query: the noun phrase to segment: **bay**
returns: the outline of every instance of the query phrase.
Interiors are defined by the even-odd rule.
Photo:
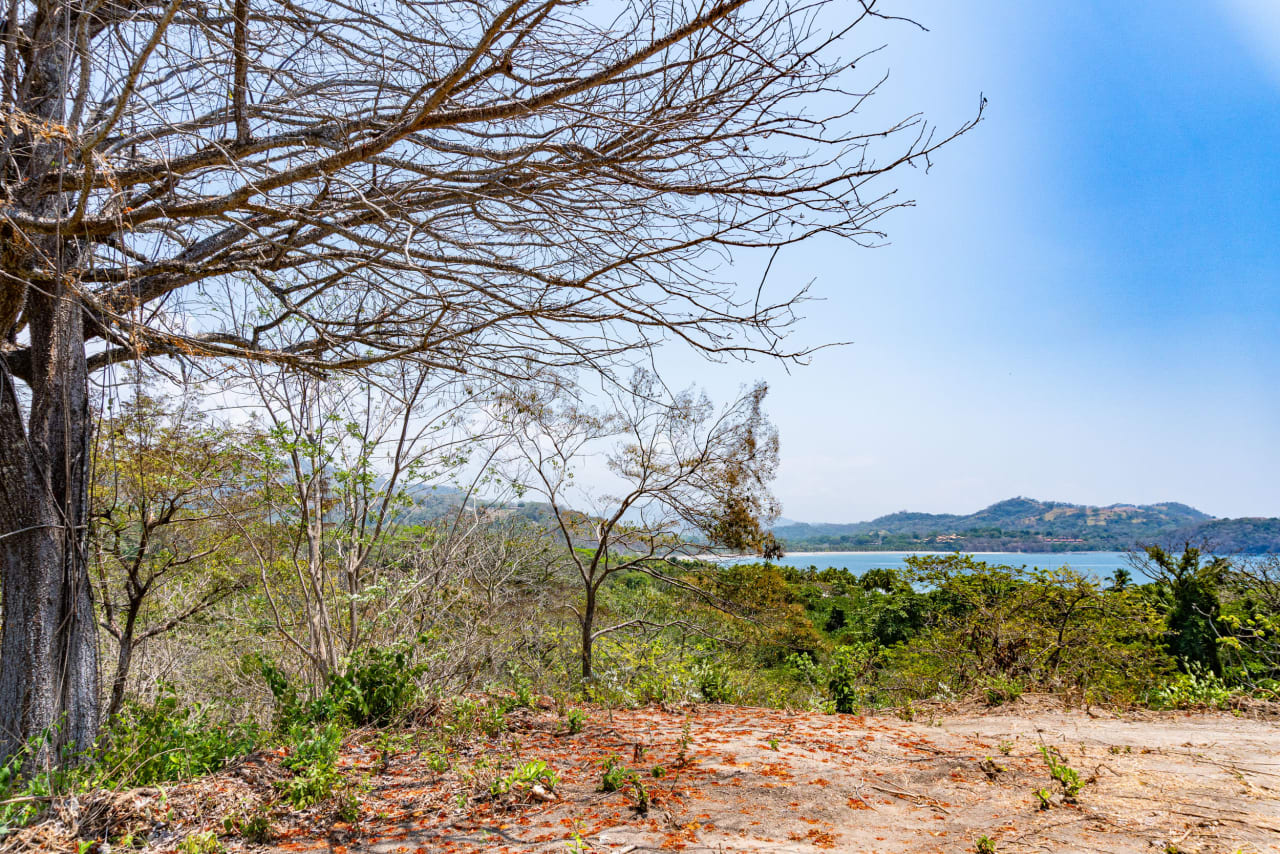
[[[974,559],[992,565],[1025,566],[1029,568],[1054,569],[1067,566],[1093,578],[1107,578],[1117,569],[1125,569],[1137,576],[1125,552],[1089,551],[1045,553],[1020,552],[1014,553],[1001,552],[969,553]],[[850,552],[792,552],[775,561],[776,564],[804,569],[814,567],[820,570],[828,568],[845,569],[856,575],[878,568],[891,569],[906,568],[905,558],[912,556],[947,555],[955,552],[919,552],[854,551]],[[761,559],[753,557],[734,557],[722,559],[727,563],[754,563]]]

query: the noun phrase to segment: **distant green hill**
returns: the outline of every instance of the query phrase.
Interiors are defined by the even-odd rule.
[[[1208,544],[1223,552],[1280,552],[1280,519],[1218,519],[1184,504],[1171,502],[1148,505],[1117,504],[1101,507],[1042,501],[1020,497],[999,502],[970,515],[898,512],[866,522],[843,524],[792,523],[775,526],[774,532],[789,551],[886,550],[989,551],[1052,551],[1123,550],[1147,543],[1176,544],[1185,541]]]
[[[1176,531],[1168,537],[1169,543],[1175,547],[1185,542],[1204,544],[1221,554],[1263,554],[1280,553],[1280,518],[1247,517],[1231,519],[1216,519]]]

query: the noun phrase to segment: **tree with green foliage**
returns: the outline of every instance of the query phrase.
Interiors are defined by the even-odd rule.
[[[1280,554],[1236,559],[1224,585],[1224,600],[1220,622],[1229,633],[1219,641],[1225,671],[1237,682],[1256,690],[1269,691],[1273,697],[1280,696]]]
[[[172,403],[137,383],[128,398],[106,397],[92,448],[89,549],[102,626],[117,647],[106,715],[113,716],[121,710],[134,656],[141,645],[194,619],[253,580],[254,572],[244,554],[239,532],[261,513],[253,472],[256,461],[248,449],[257,438],[250,429],[217,425],[202,411],[200,389],[188,388]]]
[[[885,668],[908,694],[920,691],[928,697],[941,685],[958,694],[976,688],[991,688],[993,696],[1007,697],[1026,689],[1074,693],[1091,700],[1132,699],[1171,665],[1157,647],[1164,627],[1159,613],[1137,589],[1112,590],[1068,567],[1048,569],[987,565],[967,555],[908,558],[911,582],[920,590],[902,594],[922,597],[923,628],[889,651]]]
[[[1166,609],[1166,626],[1165,647],[1185,668],[1204,668],[1216,675],[1222,675],[1222,664],[1218,640],[1225,632],[1219,620],[1221,611],[1220,588],[1232,565],[1226,558],[1210,556],[1206,559],[1201,550],[1187,543],[1177,557],[1159,546],[1148,546],[1144,551],[1144,557],[1135,558],[1140,570],[1157,581]]]
[[[259,589],[279,641],[305,663],[306,682],[318,692],[341,667],[343,659],[362,650],[389,620],[401,619],[401,628],[410,632],[413,621],[410,604],[426,583],[410,553],[428,549],[437,532],[412,522],[415,493],[428,492],[434,484],[452,482],[483,435],[472,423],[473,400],[449,378],[440,379],[400,363],[371,369],[360,383],[345,375],[319,377],[247,366],[247,406],[265,422],[252,449],[258,461],[258,497],[265,511],[264,524],[244,527],[243,534],[261,581]]]

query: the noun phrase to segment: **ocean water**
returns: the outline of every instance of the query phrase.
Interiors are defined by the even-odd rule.
[[[994,565],[1025,566],[1029,568],[1057,568],[1068,566],[1086,575],[1098,578],[1108,578],[1115,569],[1123,568],[1132,572],[1136,579],[1142,577],[1130,564],[1126,552],[1093,551],[1088,552],[1030,553],[970,553],[974,559]],[[844,568],[855,574],[878,568],[900,569],[906,566],[905,558],[913,555],[946,554],[952,553],[922,552],[854,551],[850,552],[799,552],[789,553],[774,563],[800,568]],[[728,563],[752,563],[759,558],[725,558]]]

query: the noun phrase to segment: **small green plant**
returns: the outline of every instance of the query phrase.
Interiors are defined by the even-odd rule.
[[[518,765],[508,774],[496,778],[490,786],[490,795],[496,798],[509,795],[526,796],[536,785],[540,785],[549,791],[553,790],[560,780],[557,774],[544,760],[533,760]]]
[[[426,763],[428,768],[435,773],[443,773],[449,770],[450,766],[450,762],[448,757],[443,751],[432,751],[426,758]]]
[[[975,851],[979,854],[996,854],[997,851],[996,842],[989,837],[985,835],[978,838],[975,842]]]
[[[581,821],[575,820],[573,826],[573,830],[569,839],[564,842],[566,851],[576,854],[584,854],[594,849],[590,845],[583,836]]]
[[[1048,789],[1041,788],[1034,791],[1038,801],[1038,809],[1042,811],[1049,810],[1052,806],[1051,794]]]
[[[480,722],[480,730],[489,737],[495,737],[506,731],[508,727],[505,711],[498,703],[487,706]]]
[[[636,800],[636,807],[638,812],[643,815],[648,813],[651,801],[650,796],[639,775],[633,773],[631,776],[631,781]]]
[[[251,844],[260,845],[270,842],[273,835],[271,827],[269,814],[265,808],[260,806],[247,813],[239,812],[224,818],[223,825],[226,833],[238,835],[247,842]]]
[[[666,776],[666,769],[661,765],[655,765],[651,770],[651,776],[656,779],[660,779]]]
[[[212,831],[200,831],[188,835],[181,841],[177,847],[178,854],[217,854],[225,850],[221,844],[216,833]]]
[[[773,751],[779,751],[779,741],[777,737],[770,737],[767,742],[769,749]]]
[[[828,685],[830,696],[835,704],[835,711],[839,713],[854,713],[865,696],[863,687],[868,680],[876,664],[876,649],[874,643],[860,642],[853,644],[837,646],[831,656]]]
[[[1156,709],[1185,709],[1201,707],[1223,709],[1229,707],[1232,697],[1232,691],[1222,678],[1201,666],[1191,665],[1187,673],[1179,674],[1163,686],[1152,691],[1148,697],[1148,705]]]
[[[1059,783],[1062,788],[1065,801],[1073,804],[1084,785],[1075,769],[1066,764],[1065,759],[1056,749],[1052,749],[1042,745],[1040,749],[1052,778]]]
[[[601,787],[602,792],[616,792],[623,788],[635,775],[625,765],[621,764],[620,757],[611,754],[604,762]]]
[[[349,788],[340,795],[335,813],[337,818],[341,821],[350,824],[354,824],[358,821],[360,816],[361,798],[355,789]]]
[[[360,811],[364,797],[373,789],[366,776],[357,783],[348,781],[340,786],[336,805],[335,814],[338,820],[350,824],[356,824],[360,818]]]
[[[721,664],[703,661],[698,667],[695,672],[699,691],[706,701],[714,703],[725,703],[732,702],[734,698],[734,693],[729,683],[728,672]]]
[[[686,715],[682,724],[681,733],[676,761],[677,767],[684,767],[688,762],[688,750],[692,743],[690,718]]]
[[[583,730],[586,719],[586,715],[580,708],[568,708],[565,716],[569,734],[575,734],[579,733]]]
[[[1008,741],[1001,741],[997,746],[998,751],[1003,755],[1007,756],[1011,754],[1014,746],[1012,742]]]
[[[999,676],[989,677],[983,691],[985,700],[988,706],[998,706],[1018,699],[1026,691],[1023,683],[1017,680]]]

